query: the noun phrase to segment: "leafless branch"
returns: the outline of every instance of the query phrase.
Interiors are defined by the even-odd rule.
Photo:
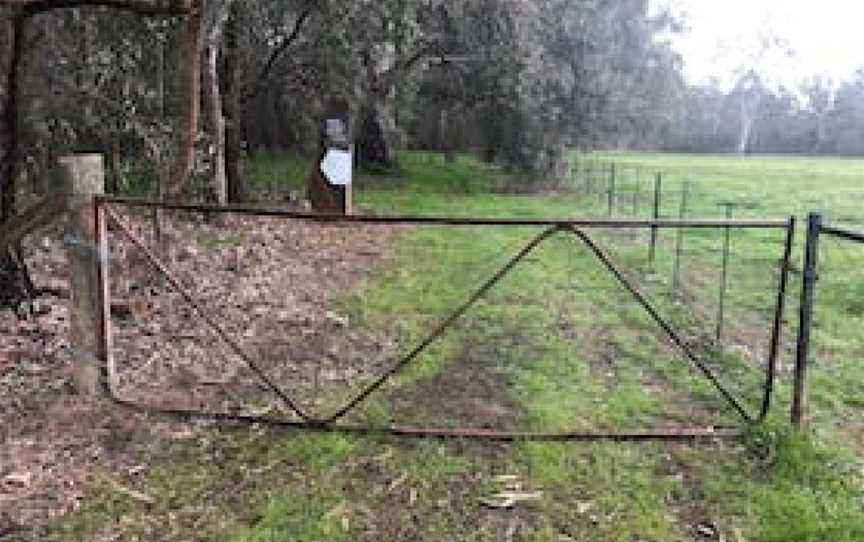
[[[174,16],[186,14],[189,10],[188,0],[4,0],[4,1],[21,7],[23,16],[27,17],[63,8],[88,7],[106,7],[134,13],[146,16]]]
[[[301,13],[297,19],[291,33],[283,40],[277,48],[272,51],[270,56],[252,86],[243,95],[240,102],[247,102],[261,92],[262,89],[273,68],[284,53],[298,38],[303,27],[312,14],[312,7]]]

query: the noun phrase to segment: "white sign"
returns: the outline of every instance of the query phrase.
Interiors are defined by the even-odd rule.
[[[320,170],[327,180],[331,185],[344,186],[352,184],[353,166],[353,160],[351,152],[342,150],[330,149],[326,154],[320,165]]]

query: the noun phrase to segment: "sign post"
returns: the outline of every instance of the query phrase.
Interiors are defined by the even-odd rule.
[[[309,199],[315,213],[346,215],[352,213],[353,146],[350,142],[349,106],[344,100],[334,100],[328,104],[321,132],[319,159],[315,161],[309,180]]]

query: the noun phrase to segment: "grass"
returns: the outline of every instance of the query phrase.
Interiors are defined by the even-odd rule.
[[[740,440],[698,444],[526,443],[506,446],[461,442],[413,441],[275,431],[258,428],[217,428],[151,452],[145,490],[157,498],[154,510],[97,486],[81,511],[57,523],[55,540],[85,540],[119,527],[127,539],[250,541],[385,540],[503,540],[509,531],[515,540],[682,541],[698,538],[697,528],[729,540],[785,541],[864,540],[861,444],[855,431],[836,431],[839,423],[861,424],[862,369],[854,362],[861,349],[859,311],[840,286],[821,289],[818,360],[812,375],[816,433],[808,439],[790,431],[784,421],[788,383],[780,382],[780,400],[770,420]],[[537,250],[439,341],[363,407],[360,414],[373,423],[449,425],[493,423],[519,429],[550,430],[636,429],[671,423],[736,421],[734,414],[668,344],[663,335],[582,246],[560,233]],[[539,231],[535,229],[413,228],[396,236],[394,256],[338,302],[354,325],[389,330],[403,353],[422,339],[427,330]],[[694,212],[716,217],[715,199],[759,197],[763,208],[742,213],[780,216],[804,211],[815,198],[846,214],[861,162],[778,158],[688,157],[605,153],[596,158],[617,161],[626,179],[627,167],[664,170],[671,194],[677,179],[690,175],[701,184],[692,201]],[[452,164],[419,152],[401,158],[399,174],[364,176],[358,180],[357,205],[377,211],[430,215],[556,217],[603,213],[594,202],[567,195],[510,196],[495,192],[495,172],[464,156]],[[658,262],[648,266],[643,237],[610,232],[592,233],[669,318],[694,338],[712,333],[719,234],[688,234],[684,294],[671,290],[673,236],[662,236]],[[769,266],[778,253],[778,236],[747,232],[735,237],[733,286],[730,290],[730,338],[722,350],[706,347],[702,353],[745,399],[758,405],[759,372],[749,365],[765,335],[748,329],[770,317],[771,296],[762,292],[777,276]],[[478,500],[492,492],[498,475],[515,476],[525,491],[542,490],[542,497],[506,512],[486,509]],[[252,166],[259,180],[300,167],[269,157]],[[853,273],[858,260],[834,260],[834,266]],[[482,405],[469,402],[479,388],[488,395]]]
[[[794,214],[799,220],[795,259],[800,269],[804,219],[809,212],[822,212],[828,221],[856,228],[864,224],[860,203],[864,197],[864,160],[775,156],[756,156],[752,157],[609,153],[600,153],[591,157],[604,161],[615,161],[624,178],[636,177],[636,171],[641,172],[641,183],[647,183],[650,171],[663,171],[668,197],[664,198],[663,216],[673,216],[680,185],[688,179],[697,187],[692,203],[694,216],[717,216],[721,209],[715,204],[720,201],[747,201],[756,203],[759,207],[736,210],[736,217],[768,216],[780,218]],[[821,273],[817,291],[816,318],[813,342],[812,400],[813,414],[817,427],[833,433],[835,419],[849,419],[860,430],[862,419],[858,400],[864,390],[864,372],[859,363],[864,342],[861,323],[864,276],[864,247],[823,237],[821,245]],[[772,251],[776,252],[776,240],[759,240],[755,234],[737,234],[733,243],[734,279],[746,283],[734,296],[733,303],[744,304],[747,298],[756,299],[753,288],[745,285],[755,281],[756,270],[770,259]],[[703,237],[691,236],[687,248],[699,259],[712,250]],[[799,284],[795,281],[792,292],[797,293]],[[855,444],[864,446],[864,438]]]

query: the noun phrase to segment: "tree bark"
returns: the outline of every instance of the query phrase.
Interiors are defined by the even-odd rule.
[[[243,113],[241,99],[240,71],[239,69],[241,41],[241,33],[245,31],[244,20],[244,2],[235,2],[232,6],[231,13],[226,24],[224,50],[223,102],[225,129],[225,156],[227,191],[227,200],[232,203],[240,203],[246,199],[245,181],[243,173]]]
[[[225,124],[217,67],[218,45],[208,44],[204,52],[204,68],[202,72],[202,83],[204,87],[202,95],[204,124],[209,134],[211,148],[210,157],[210,197],[215,204],[223,205],[227,203],[227,187],[225,153]]]
[[[183,68],[182,79],[182,115],[178,150],[171,176],[168,183],[166,196],[170,199],[179,198],[193,170],[195,154],[195,142],[198,130],[200,112],[201,64],[201,54],[203,46],[203,0],[191,0],[186,22],[185,36],[180,53],[180,64]]]
[[[222,95],[219,82],[218,61],[218,56],[227,19],[230,13],[234,0],[225,0],[220,7],[212,11],[208,26],[202,61],[203,109],[204,124],[210,135],[211,152],[210,157],[210,196],[215,203],[224,206],[227,202],[227,184],[225,150],[225,122]]]
[[[381,117],[382,113],[379,104],[373,101],[366,105],[362,111],[362,118],[357,138],[357,151],[359,155],[359,163],[363,167],[375,164],[390,168],[393,164],[393,154],[385,132],[384,124]]]
[[[15,212],[15,199],[18,143],[17,124],[18,67],[21,55],[23,19],[18,9],[9,5],[0,5],[0,224],[10,220]]]

